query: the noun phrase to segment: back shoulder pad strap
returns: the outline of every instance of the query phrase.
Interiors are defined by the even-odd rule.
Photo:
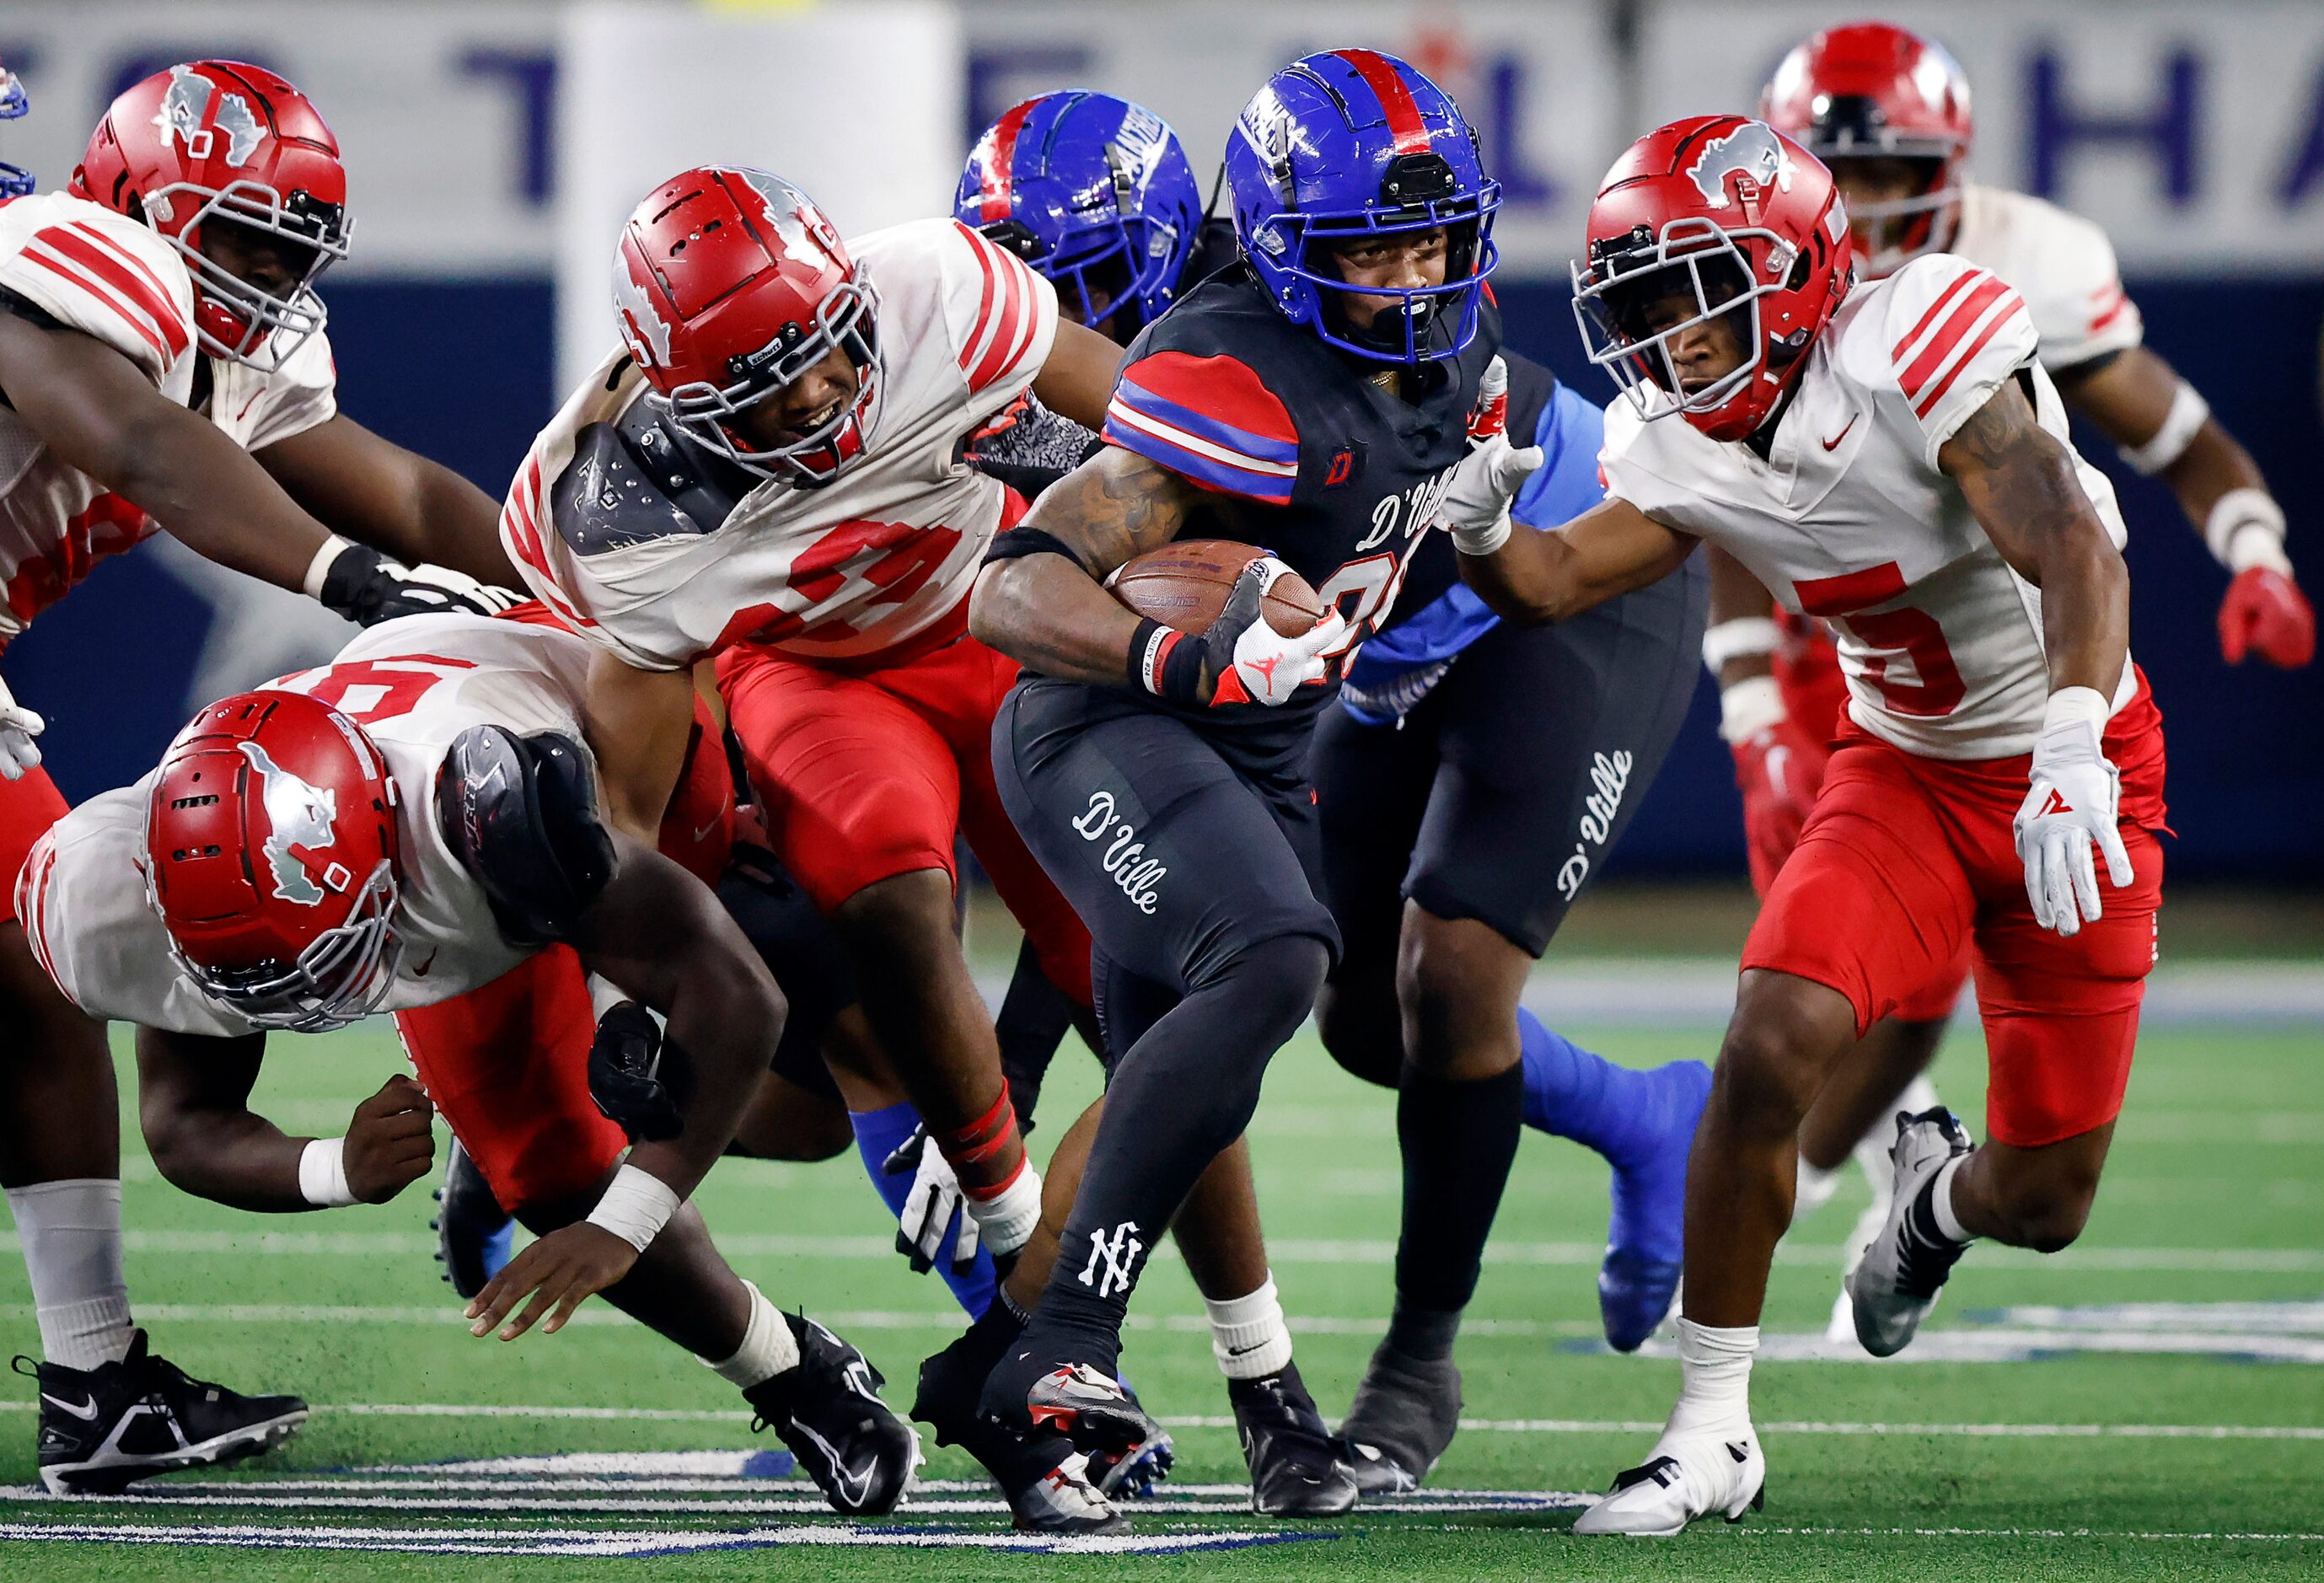
[[[612,876],[615,863],[613,843],[598,815],[591,760],[577,742],[558,732],[520,737],[503,726],[488,724],[470,728],[455,740],[438,774],[434,808],[440,832],[464,868],[483,888],[504,936],[514,945],[540,945],[569,939]]]

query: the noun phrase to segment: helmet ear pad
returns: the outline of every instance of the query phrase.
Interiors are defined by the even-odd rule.
[[[512,945],[535,946],[569,940],[612,877],[615,864],[614,846],[599,816],[593,762],[578,742],[558,732],[520,736],[500,724],[471,727],[456,740],[438,774],[434,801],[438,829],[464,869],[483,888],[503,935]]]

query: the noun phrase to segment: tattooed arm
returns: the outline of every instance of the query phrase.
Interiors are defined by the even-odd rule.
[[[2043,591],[2043,620],[2051,688],[2088,687],[2113,698],[2127,658],[2128,577],[2123,558],[2076,475],[2073,456],[2064,443],[2041,428],[2022,381],[2004,384],[1938,452],[1939,467],[1954,480],[1987,533],[2014,570]]]
[[[1198,496],[1195,488],[1176,474],[1125,449],[1110,446],[1043,493],[1019,527],[1049,534],[1070,552],[1033,554],[993,562],[982,570],[973,593],[968,619],[972,635],[1038,673],[1070,680],[1119,686],[1124,679],[1126,657],[1140,619],[1105,591],[1102,581],[1128,560],[1172,540]]]

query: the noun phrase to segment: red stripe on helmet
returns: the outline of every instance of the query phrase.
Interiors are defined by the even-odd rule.
[[[1344,50],[1333,52],[1354,69],[1380,102],[1397,153],[1403,154],[1429,152],[1432,143],[1424,119],[1411,91],[1392,65],[1378,52],[1363,50]]]
[[[1038,99],[1024,101],[1006,111],[991,133],[992,150],[985,162],[981,186],[980,218],[988,222],[1007,218],[1010,210],[1010,194],[1013,178],[1013,160],[1019,133]]]

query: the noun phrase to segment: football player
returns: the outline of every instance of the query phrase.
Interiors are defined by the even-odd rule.
[[[217,562],[307,594],[358,621],[434,609],[500,610],[515,598],[472,579],[509,575],[492,538],[492,502],[459,477],[373,436],[337,411],[316,277],[346,250],[346,181],[334,141],[309,101],[272,72],[228,62],[196,61],[160,72],[128,89],[106,113],[69,190],[32,195],[20,176],[0,210],[0,452],[14,459],[0,492],[0,644],[69,592],[97,561],[164,529]],[[35,965],[12,912],[0,916],[0,1021],[17,1032],[0,1063],[0,1165],[26,1258],[42,1341],[41,1451],[51,1486],[93,1488],[249,1450],[292,1428],[305,1409],[290,1398],[249,1399],[184,1376],[148,1351],[131,1321],[122,1263],[114,1072],[103,1031],[61,999]],[[40,763],[41,717],[0,690],[0,897],[9,894],[26,851],[66,806]],[[23,106],[21,88],[0,73],[0,107]],[[382,551],[465,569],[403,565]]]
[[[1850,221],[1861,275],[1877,281],[1926,253],[1947,252],[1988,269],[2020,292],[2041,345],[2040,357],[2070,411],[2088,417],[2136,472],[2162,477],[2230,577],[2218,617],[2222,652],[2230,664],[2254,653],[2273,666],[2304,667],[2314,653],[2314,618],[2284,552],[2285,518],[2255,465],[2190,385],[2144,342],[2141,315],[2125,292],[2107,236],[2095,225],[2040,198],[1967,179],[1974,131],[1969,86],[1958,64],[1937,41],[1886,23],[1857,23],[1818,33],[1788,54],[1762,95],[1760,117],[1816,154],[1833,172]],[[1716,627],[1705,652],[1722,685],[1722,732],[1733,746],[1745,801],[1753,875],[1763,894],[1812,801],[1845,694],[1831,642],[1817,622],[1787,621],[1747,570],[1714,551]],[[1874,1199],[1847,1245],[1849,1264],[1885,1221],[1889,1119],[1899,1107],[1917,1113],[1937,1103],[1924,1076],[1969,972],[1962,959],[1950,964],[1868,1035],[1862,1058],[1844,1063],[1810,1112],[1802,1135],[1802,1192],[1814,1203],[1830,1195],[1852,1149],[1873,1183]],[[1844,1292],[1831,1316],[1835,1339],[1852,1333]]]
[[[1060,311],[1124,345],[1232,252],[1232,227],[1205,221],[1200,190],[1176,133],[1148,108],[1112,96],[1076,89],[1042,95],[1010,108],[973,147],[955,197],[954,216],[1019,256],[1057,286]],[[1332,1516],[1351,1508],[1359,1496],[1352,1471],[1300,1377],[1265,1249],[1245,1146],[1239,1141],[1204,1175],[1173,1226],[1212,1322],[1214,1356],[1226,1376],[1257,1511],[1275,1516]],[[1022,1262],[1005,1285],[1018,1311],[995,1314],[924,1373],[923,1404],[947,1436],[1040,1293],[1102,1100],[1071,1128],[1050,1160],[1041,1257]],[[1028,398],[1001,425],[977,437],[971,459],[1032,497],[1103,447],[1098,435]],[[1021,1116],[1064,1028],[1058,1020],[1046,1042],[1010,1041],[1005,1001],[1001,1054]],[[1010,1001],[1032,1000],[1020,967]]]
[[[1902,1349],[1973,1238],[2052,1251],[2072,1242],[2089,1213],[2127,1079],[2161,892],[2163,748],[2159,713],[2127,649],[2127,580],[2112,487],[2075,452],[2023,297],[1987,270],[1937,253],[1854,290],[1847,217],[1827,169],[1764,123],[1725,115],[1678,121],[1641,139],[1614,164],[1591,207],[1575,306],[1590,354],[1628,392],[1607,413],[1606,502],[1557,531],[1454,530],[1464,577],[1508,619],[1565,620],[1666,572],[1704,538],[1726,548],[1794,611],[1832,622],[1849,686],[1849,712],[1800,842],[1775,878],[1743,954],[1738,1000],[1689,1164],[1680,1399],[1650,1456],[1577,1523],[1582,1533],[1671,1533],[1711,1513],[1735,1518],[1762,1500],[1766,1461],[1751,1424],[1748,1388],[1770,1259],[1793,1209],[1797,1133],[1807,1105],[1865,1030],[1967,945],[1975,954],[1990,1069],[1986,1144],[1978,1148],[1942,1108],[1898,1118],[1890,1217],[1849,1283],[1858,1338],[1877,1356]]]
[[[659,851],[604,827],[582,711],[592,648],[553,624],[447,615],[366,631],[327,664],[208,706],[180,732],[152,775],[65,815],[27,860],[16,899],[42,964],[83,1012],[140,1025],[141,1120],[157,1167],[181,1190],[249,1210],[292,1211],[388,1200],[430,1167],[430,1117],[440,1113],[503,1201],[539,1234],[467,1306],[474,1333],[512,1340],[540,1321],[551,1333],[597,1292],[734,1383],[843,1514],[878,1514],[894,1506],[918,1459],[917,1434],[879,1401],[863,1356],[816,1322],[782,1313],[723,1262],[688,1196],[727,1145],[779,1035],[786,1007],[755,953],[704,884]],[[247,1105],[270,1031],[314,1032],[348,1025],[375,1008],[391,1010],[420,1081],[397,1075],[360,1105],[342,1138],[289,1137]],[[724,821],[732,801],[715,751],[670,810],[687,829]],[[585,973],[611,986],[600,1017]]]
[[[1229,145],[1227,173],[1244,266],[1204,281],[1137,336],[1104,423],[1105,448],[1043,496],[1020,529],[997,541],[971,603],[972,630],[1028,667],[994,726],[1000,785],[1018,827],[1092,928],[1111,1067],[1106,1102],[1039,1306],[987,1379],[982,1408],[992,1422],[1062,1429],[1089,1450],[1115,1452],[1149,1430],[1115,1376],[1121,1321],[1151,1246],[1216,1157],[1242,1136],[1268,1059],[1307,1016],[1340,943],[1321,889],[1308,743],[1349,651],[1384,618],[1412,549],[1440,519],[1499,518],[1536,452],[1468,453],[1467,427],[1500,332],[1485,291],[1498,189],[1481,172],[1471,132],[1443,93],[1402,60],[1353,49],[1306,57],[1277,74],[1248,105]],[[1207,534],[1274,547],[1245,569],[1216,624],[1193,636],[1132,614],[1100,585],[1114,569],[1199,522]],[[1289,569],[1308,579],[1331,608],[1314,630],[1287,638],[1257,617],[1265,589]]]
[[[715,655],[720,685],[778,857],[836,925],[859,982],[881,986],[863,1008],[996,1258],[1017,1253],[1040,1216],[1039,1178],[1027,1162],[988,1015],[954,933],[954,841],[963,833],[1060,987],[1087,1003],[1088,934],[1017,835],[993,787],[990,722],[1018,667],[966,632],[968,587],[988,544],[1022,511],[1022,497],[960,459],[970,436],[1028,389],[1066,416],[1098,423],[1120,354],[1104,337],[1059,318],[1055,289],[1015,257],[950,219],[909,223],[845,243],[805,194],[763,171],[705,167],[665,181],[632,215],[616,248],[613,290],[622,343],[537,440],[503,510],[503,534],[529,584],[595,647],[590,708],[603,741],[609,818],[650,830],[683,752],[691,707],[686,667]],[[915,1118],[884,1108],[875,1118],[908,1137]]]

